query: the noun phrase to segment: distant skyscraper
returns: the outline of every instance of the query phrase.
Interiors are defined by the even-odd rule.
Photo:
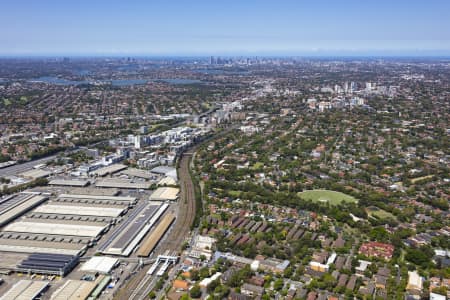
[[[141,126],[140,129],[140,133],[143,134],[147,134],[148,132],[148,126]]]
[[[141,147],[141,136],[139,135],[135,136],[134,137],[134,145],[135,149],[140,149]]]

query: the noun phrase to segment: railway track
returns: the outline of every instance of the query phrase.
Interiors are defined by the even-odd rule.
[[[198,146],[195,146],[184,153],[181,158],[179,166],[180,193],[178,214],[175,223],[167,236],[156,249],[154,256],[162,254],[168,250],[175,251],[180,251],[183,243],[189,235],[191,227],[194,221],[196,208],[194,185],[189,171],[190,167],[190,162]],[[146,274],[148,268],[143,268],[131,277],[123,287],[115,294],[113,299],[117,300],[121,300],[125,299],[129,300],[142,299],[146,298],[146,293],[150,291],[149,285],[152,284],[154,277]],[[225,135],[235,129],[236,125],[228,128],[214,137],[209,138],[202,143],[204,143],[215,138]]]
[[[167,238],[167,242],[161,247],[161,251],[172,250],[180,250],[183,243],[188,236],[195,216],[195,197],[194,186],[189,171],[189,165],[192,155],[185,153],[180,162],[180,167],[179,171],[181,191],[181,195],[179,203],[179,215],[174,227]]]
[[[189,235],[191,226],[195,217],[195,198],[194,185],[189,170],[190,160],[192,156],[192,150],[182,155],[180,162],[179,174],[180,184],[180,195],[178,207],[178,214],[174,224],[168,235],[157,249],[155,255],[162,254],[168,250],[173,251],[180,251],[183,243]],[[117,293],[113,298],[118,300],[127,299],[141,299],[145,298],[145,294],[148,290],[148,286],[152,281],[154,277],[146,274],[148,268],[144,268],[137,272]]]

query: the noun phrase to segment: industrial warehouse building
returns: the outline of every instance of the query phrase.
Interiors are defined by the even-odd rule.
[[[177,200],[179,192],[179,188],[167,187],[159,187],[154,191],[150,197],[150,201],[173,201]]]
[[[129,168],[127,169],[122,171],[121,174],[124,174],[130,177],[135,177],[142,178],[148,180],[152,179],[156,179],[158,176],[155,175],[146,170],[144,170],[133,168]]]
[[[172,186],[177,185],[177,182],[173,177],[167,176],[163,178],[158,182],[158,186]]]
[[[135,197],[112,196],[104,195],[90,195],[68,194],[62,194],[55,200],[59,202],[78,203],[94,204],[115,205],[125,205],[129,206],[137,202]]]
[[[39,205],[48,199],[47,197],[39,195],[38,193],[19,193],[0,199],[0,226],[3,226],[15,219],[26,213],[26,212]]]
[[[22,173],[19,174],[21,177],[33,180],[40,178],[45,178],[52,174],[50,173],[52,172],[40,169],[31,169],[33,170],[26,171]]]
[[[90,182],[86,180],[60,179],[54,179],[49,182],[49,185],[62,186],[63,186],[84,187],[88,185]]]
[[[96,281],[72,280],[68,280],[58,289],[53,293],[50,299],[53,300],[69,300],[92,299],[97,299],[110,281],[112,276],[101,275],[96,278]]]
[[[152,173],[162,175],[171,177],[177,180],[177,171],[175,168],[166,166],[160,166],[153,168],[151,171]]]
[[[94,239],[98,237],[106,228],[106,226],[75,225],[69,224],[62,224],[58,223],[54,224],[50,223],[32,222],[19,221],[8,225],[2,230],[5,232],[28,233],[69,236],[89,237]]]
[[[91,172],[90,174],[95,176],[99,176],[102,177],[108,175],[113,174],[117,172],[121,171],[127,168],[127,166],[122,164],[113,164],[106,167],[101,168]]]
[[[141,256],[148,257],[153,250],[154,250],[156,246],[175,219],[175,215],[171,213],[167,213],[161,221],[151,233],[150,235],[145,241],[140,248],[138,252],[138,256]]]
[[[141,181],[135,181],[127,179],[111,178],[105,178],[105,179],[97,181],[96,183],[96,187],[105,188],[112,188],[133,189],[150,189],[150,187],[152,183],[151,182]]]
[[[0,206],[0,220],[4,226],[0,232],[0,251],[15,253],[30,253],[76,255],[81,255],[112,225],[134,204],[137,198],[131,197],[81,195],[63,194],[47,203],[42,204],[48,198],[35,193],[20,193],[4,199]],[[21,216],[19,220],[11,222]]]
[[[59,289],[52,294],[51,299],[54,300],[58,300],[87,299],[94,289],[95,289],[96,285],[94,282],[78,280],[67,280]]]
[[[36,299],[47,290],[49,286],[49,282],[47,281],[20,280],[0,298],[0,300],[21,299]]]
[[[91,258],[81,267],[81,271],[88,272],[107,274],[118,264],[119,260],[116,258],[101,256],[94,256]]]
[[[130,184],[139,184],[133,188],[145,188],[151,183],[156,183],[160,176],[148,173],[154,181],[145,181],[138,171],[132,170],[119,178],[99,178],[98,182],[118,181],[127,176],[133,176],[133,180],[126,180],[127,186],[115,186],[111,189],[81,188],[90,184],[88,181],[59,179],[52,180],[52,185],[72,187],[67,194],[56,196],[39,192],[14,194],[0,199],[0,221],[2,225],[0,229],[0,270],[7,272],[17,272],[25,274],[39,274],[51,276],[67,276],[78,264],[80,258],[87,252],[89,247],[95,247],[96,254],[103,253],[121,256],[130,256],[150,231],[160,232],[158,241],[176,217],[172,214],[165,215],[171,203],[160,200],[177,198],[178,190],[159,190],[159,201],[147,201],[148,194],[144,198],[139,192],[140,202],[137,197],[119,196],[119,188],[130,188]],[[112,279],[108,274],[119,264],[118,258],[95,255],[87,260],[78,270],[96,279],[92,281],[65,279],[56,290],[52,288],[48,299],[96,299]],[[24,296],[28,299],[40,298],[49,286],[49,282],[23,281],[18,285],[11,288],[8,295],[14,295],[12,299],[20,299]],[[99,240],[110,228],[114,228],[103,240]],[[0,297],[0,300],[11,299]]]
[[[109,239],[104,244],[99,247],[99,252],[115,255],[125,256],[129,256],[139,243],[150,230],[155,225],[159,219],[165,212],[169,206],[169,204],[165,203],[161,205],[156,205],[153,203],[145,203],[139,207],[131,214],[127,220],[120,224],[114,231]]]
[[[64,276],[70,272],[78,263],[79,259],[78,256],[63,255],[59,254],[53,254],[35,253],[30,255],[17,266],[17,270],[26,273],[34,273],[52,275]]]
[[[46,205],[42,205],[37,208],[33,211],[39,213],[52,214],[73,215],[94,216],[119,217],[125,209],[121,208],[101,207],[86,206],[70,205],[58,205],[48,204]]]

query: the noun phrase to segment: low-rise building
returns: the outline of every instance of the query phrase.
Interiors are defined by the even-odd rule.
[[[416,271],[410,272],[409,270],[408,275],[408,282],[406,288],[407,291],[418,294],[422,292],[423,286],[423,280],[421,276]]]
[[[263,295],[264,291],[264,288],[259,286],[247,283],[244,283],[241,288],[241,293],[249,296],[254,297]]]
[[[374,257],[381,258],[386,260],[390,260],[392,257],[394,250],[394,246],[390,244],[383,243],[377,242],[370,242],[366,243],[363,243],[359,249],[359,253],[364,255],[368,257]]]

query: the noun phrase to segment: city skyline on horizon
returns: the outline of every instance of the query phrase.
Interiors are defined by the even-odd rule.
[[[440,0],[433,0],[428,2],[399,0],[394,3],[386,0],[377,1],[376,5],[355,0],[335,1],[323,0],[312,3],[304,1],[285,1],[274,3],[270,1],[248,1],[244,3],[233,1],[226,3],[211,3],[203,0],[188,4],[180,1],[162,2],[135,1],[126,3],[115,1],[97,1],[93,3],[84,0],[73,3],[60,3],[56,1],[47,1],[35,3],[22,0],[5,4],[0,14],[0,26],[8,29],[0,32],[0,56],[207,56],[211,55],[232,56],[256,55],[261,56],[450,56],[450,20],[441,12],[450,11],[450,3]]]

